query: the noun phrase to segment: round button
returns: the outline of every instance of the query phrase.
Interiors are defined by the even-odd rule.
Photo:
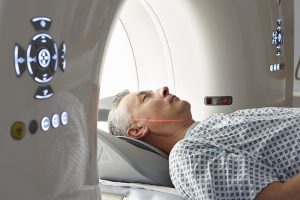
[[[38,60],[41,67],[45,68],[49,66],[51,59],[51,55],[48,49],[42,49],[38,54]]]
[[[68,118],[68,113],[67,112],[63,112],[61,115],[61,122],[64,126],[65,125],[67,124],[69,119]]]
[[[38,128],[38,122],[36,120],[32,120],[29,125],[29,131],[31,134],[35,134],[37,132]]]
[[[58,114],[54,114],[52,117],[52,126],[55,128],[59,127],[60,123],[60,118]]]
[[[26,131],[24,123],[20,122],[15,122],[11,127],[11,134],[12,138],[16,140],[20,140],[24,138],[25,134],[25,129]]]
[[[48,117],[44,117],[41,122],[41,127],[43,131],[45,131],[49,130],[50,126],[50,119]]]

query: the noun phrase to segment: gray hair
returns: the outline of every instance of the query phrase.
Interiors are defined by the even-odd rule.
[[[128,136],[127,131],[127,130],[133,122],[132,117],[127,108],[128,107],[120,106],[119,105],[120,103],[123,98],[131,92],[128,90],[124,90],[124,91],[116,95],[116,99],[114,101],[113,106],[110,112],[109,111],[108,121],[108,125],[109,133],[116,136]]]

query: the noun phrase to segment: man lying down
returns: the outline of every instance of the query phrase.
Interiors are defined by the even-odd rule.
[[[182,196],[189,200],[237,199],[276,200],[285,200],[300,199],[300,141],[300,111],[292,108],[267,108],[240,110],[228,115],[222,114],[216,114],[201,122],[195,122],[192,117],[189,103],[169,93],[167,86],[156,91],[124,92],[117,97],[109,117],[109,129],[112,134],[117,135],[124,134],[143,141],[155,146],[169,154],[169,166],[171,179],[175,187]]]

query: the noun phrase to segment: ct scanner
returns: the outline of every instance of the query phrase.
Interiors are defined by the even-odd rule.
[[[120,150],[132,149],[141,156],[148,154],[152,158],[167,163],[154,152],[143,150],[123,140],[108,139],[101,135],[103,131],[97,129],[97,119],[105,120],[112,101],[99,101],[100,87],[111,87],[100,82],[105,74],[104,62],[114,25],[119,20],[127,34],[134,59],[134,78],[138,90],[151,89],[167,85],[173,93],[190,101],[194,118],[201,120],[216,112],[229,112],[243,108],[269,106],[292,106],[293,90],[294,42],[294,0],[251,0],[246,1],[234,0],[93,0],[25,0],[0,0],[0,66],[1,110],[0,127],[0,179],[0,199],[60,200],[79,199],[92,200],[101,199],[181,199],[172,186],[147,182],[153,176],[159,176],[160,170],[150,172],[150,177],[144,174],[138,174],[148,180],[143,183],[129,183],[134,185],[126,185],[126,169],[119,167],[126,164],[130,171],[138,161],[131,161]],[[100,170],[107,164],[118,173],[118,185],[107,182],[114,182],[114,174],[106,176],[110,169]],[[117,76],[118,71],[108,78],[115,82],[126,83],[128,75]],[[144,172],[136,170],[131,175]],[[117,161],[121,161],[123,165],[116,165]],[[166,168],[164,163],[157,167]],[[118,140],[119,146],[113,142]]]

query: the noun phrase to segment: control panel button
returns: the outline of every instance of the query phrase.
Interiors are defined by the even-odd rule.
[[[17,77],[20,77],[24,72],[26,68],[26,53],[25,51],[20,45],[16,44],[14,50],[14,60],[15,70]]]
[[[35,134],[37,132],[38,128],[38,122],[36,120],[32,120],[29,124],[29,128],[28,128],[30,133],[33,134]]]
[[[50,26],[51,26],[52,20],[50,18],[44,17],[36,17],[32,19],[31,22],[34,27],[37,31],[44,30],[49,30]]]
[[[68,120],[69,117],[67,112],[63,112],[61,115],[61,122],[63,125],[67,125],[69,118]]]
[[[37,71],[39,66],[38,65],[38,60],[36,55],[38,51],[36,47],[31,44],[29,44],[27,50],[27,67],[30,75],[33,76],[34,76]]]
[[[48,131],[50,127],[50,119],[47,117],[43,117],[41,123],[41,127],[43,131]]]
[[[46,83],[52,80],[53,78],[53,76],[54,72],[52,70],[48,69],[44,70],[37,71],[37,73],[35,75],[34,80],[40,83]]]
[[[52,87],[49,85],[45,85],[47,86],[42,86],[38,87],[37,92],[36,90],[35,98],[38,99],[46,99],[50,97],[54,94]]]
[[[53,128],[58,128],[60,124],[60,116],[58,114],[54,114],[52,117],[52,124]]]
[[[20,140],[24,138],[26,130],[25,127],[24,123],[18,121],[18,122],[13,123],[13,125],[11,127],[11,134],[12,138],[16,140]]]
[[[42,33],[37,35],[33,37],[32,41],[29,45],[27,51],[27,64],[28,70],[30,74],[34,79],[36,81],[39,83],[46,83],[52,80],[53,76],[53,75],[57,69],[58,65],[58,51],[56,45],[50,36],[47,34]]]
[[[275,55],[279,57],[280,55],[281,57],[281,50],[279,49],[277,49]]]
[[[52,43],[54,44],[50,47],[51,55],[52,56],[50,61],[50,65],[51,69],[55,72],[57,70],[58,64],[58,52],[57,47],[55,43]]]
[[[277,19],[276,22],[277,26],[282,26],[282,19]]]
[[[60,45],[58,52],[59,52],[59,64],[58,64],[60,69],[64,72],[66,68],[66,46],[64,42]]]
[[[282,46],[283,42],[283,32],[281,28],[282,27],[277,27],[277,28],[272,34],[272,44],[276,46],[278,48],[280,48]]]
[[[284,64],[282,62],[281,64],[277,63],[279,64],[274,64],[270,65],[270,66],[269,70],[272,72],[278,71],[283,69],[284,68]]]
[[[41,47],[45,47],[50,48],[53,43],[54,43],[52,37],[50,35],[43,33],[41,33],[36,35],[32,38],[32,42],[37,48]]]
[[[49,50],[45,48],[44,48],[40,50],[38,54],[38,60],[39,64],[42,68],[46,68],[48,67],[50,63],[51,57]]]

